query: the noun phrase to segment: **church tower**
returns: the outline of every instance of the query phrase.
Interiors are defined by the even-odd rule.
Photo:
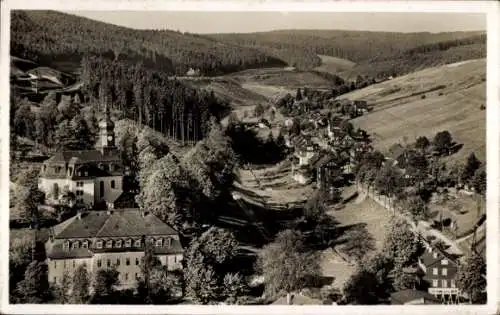
[[[99,123],[99,132],[98,139],[96,145],[96,149],[100,151],[103,155],[116,150],[117,148],[115,144],[114,124],[110,117],[109,107],[105,102],[105,111],[104,109],[105,114],[103,119]]]

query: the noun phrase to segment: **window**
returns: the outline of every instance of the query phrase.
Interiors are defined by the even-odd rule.
[[[57,173],[60,173],[61,169],[60,165],[59,167],[58,165],[55,169],[56,174]]]
[[[172,241],[171,237],[170,239],[169,237],[166,241],[166,247],[171,247]]]
[[[106,248],[112,248],[113,246],[113,241],[112,240],[108,240],[106,243]]]
[[[65,250],[68,250],[70,245],[70,242],[68,241],[66,241],[63,246],[64,251]]]
[[[159,247],[163,246],[163,240],[162,239],[158,239],[157,241],[156,239],[156,246]]]
[[[79,241],[75,241],[72,245],[73,250],[74,249],[79,248]]]
[[[88,171],[84,171],[84,176],[88,176]]]
[[[448,287],[448,283],[447,280],[442,280],[442,286],[443,288],[447,288]]]
[[[126,264],[127,266],[130,265],[130,258],[126,258]]]
[[[127,239],[125,242],[125,247],[131,247],[132,243],[132,240],[131,239]]]
[[[73,265],[72,263],[73,267],[74,269],[76,265],[74,259],[73,261]]]
[[[115,247],[120,248],[122,247],[122,240],[117,240],[115,243]]]
[[[448,265],[448,260],[446,259],[442,259],[441,264],[444,265]]]
[[[54,269],[58,268],[57,267],[57,261],[54,261]]]
[[[97,267],[99,267],[99,269],[102,265],[102,261],[99,259],[97,262]]]
[[[452,288],[455,288],[456,287],[455,280],[451,280],[451,284],[450,282]]]
[[[102,181],[100,181],[100,197],[103,197],[104,195],[104,182]]]
[[[121,259],[117,258],[116,263],[117,266],[121,265],[120,264],[120,260]]]
[[[114,189],[115,187],[115,182],[113,179],[111,182],[111,188]]]
[[[435,251],[433,254],[433,258],[437,259],[435,258],[437,258],[437,254]]]
[[[72,175],[73,171],[73,167],[69,167],[69,168],[68,172],[70,176]]]
[[[87,240],[86,240],[82,242],[82,248],[88,248],[88,244],[89,245]]]
[[[433,280],[432,286],[434,287],[438,287],[438,280]]]
[[[47,168],[47,165],[43,165],[43,171],[45,172]]]
[[[438,275],[438,268],[433,268],[433,275]]]
[[[125,273],[125,279],[127,282],[128,278],[128,273]]]
[[[57,281],[57,277],[54,276],[53,278],[53,282],[56,283]]]
[[[443,268],[442,271],[442,276],[447,276],[447,268]]]
[[[137,240],[134,242],[134,246],[137,247],[141,247],[141,240]]]
[[[111,267],[111,260],[109,259],[107,259],[107,267]]]
[[[98,242],[97,240],[96,246],[99,250],[100,249],[103,247],[103,241],[99,240]]]
[[[138,273],[135,273],[135,278],[137,281],[138,277]]]
[[[109,169],[112,173],[114,170],[114,164],[112,163],[110,163],[109,168]]]
[[[77,182],[76,185],[78,187],[83,187],[84,185],[84,183],[82,182]]]
[[[154,244],[154,240],[155,239],[151,238],[149,240],[148,238],[148,243],[152,245]]]
[[[139,261],[140,263],[139,258],[136,258],[135,260],[135,264],[138,265],[139,265]]]

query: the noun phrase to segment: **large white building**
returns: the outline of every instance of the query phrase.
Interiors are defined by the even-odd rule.
[[[123,181],[124,169],[121,162],[120,153],[115,144],[114,124],[110,118],[109,111],[106,107],[104,119],[100,121],[99,126],[100,131],[94,150],[82,150],[60,151],[44,162],[39,178],[39,189],[44,192],[48,203],[55,204],[59,203],[61,196],[66,192],[73,192],[76,198],[76,202],[92,208],[99,203],[105,203],[109,208],[113,207],[114,203],[123,192]]]
[[[151,213],[138,209],[115,209],[113,210],[91,211],[82,212],[50,229],[49,239],[45,244],[47,259],[49,281],[53,283],[60,283],[65,275],[71,277],[79,266],[83,265],[89,273],[95,274],[99,269],[115,268],[119,274],[119,288],[130,288],[136,285],[137,280],[141,275],[141,266],[146,244],[151,244],[154,254],[162,265],[171,270],[182,269],[183,250],[178,234],[175,230]]]

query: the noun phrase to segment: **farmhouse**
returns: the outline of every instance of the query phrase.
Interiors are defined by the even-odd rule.
[[[120,153],[115,144],[114,124],[109,116],[109,111],[106,106],[104,119],[99,122],[100,133],[94,150],[86,150],[60,151],[43,163],[39,179],[39,189],[46,194],[48,204],[59,204],[62,196],[69,192],[73,193],[76,197],[76,203],[92,208],[97,204],[105,204],[109,208],[113,208],[115,202],[123,192],[122,185],[124,174],[124,169],[121,162]]]
[[[50,229],[49,239],[45,244],[47,259],[49,281],[53,283],[60,283],[65,275],[71,276],[80,265],[84,265],[88,272],[94,272],[102,268],[109,268],[114,267],[119,273],[120,289],[129,288],[134,286],[141,272],[140,267],[146,244],[150,244],[153,248],[153,252],[160,262],[170,270],[182,268],[183,251],[177,232],[153,214],[137,209],[121,209],[116,210],[80,212],[73,217],[55,226]]]
[[[459,290],[456,285],[455,278],[457,274],[457,263],[429,244],[424,242],[426,248],[424,253],[418,258],[418,264],[424,275],[423,280],[429,284],[428,292],[433,295],[447,301],[453,301],[457,299],[459,295]]]

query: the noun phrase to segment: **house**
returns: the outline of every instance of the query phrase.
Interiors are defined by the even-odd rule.
[[[137,209],[120,209],[113,210],[81,212],[65,221],[51,228],[49,234],[49,239],[45,244],[49,281],[53,283],[60,283],[65,275],[72,276],[79,266],[84,265],[89,273],[95,273],[98,269],[115,267],[119,274],[120,288],[131,288],[136,284],[136,280],[141,274],[141,260],[144,255],[146,244],[151,244],[155,255],[161,263],[170,270],[182,269],[183,250],[176,231],[153,214]]]
[[[416,290],[408,289],[406,290],[398,291],[391,294],[390,300],[392,305],[419,305],[436,304],[440,304],[440,301],[433,295],[427,292]]]
[[[76,195],[76,203],[91,208],[98,204],[105,204],[109,207],[113,207],[115,201],[119,198],[123,191],[122,186],[124,174],[124,168],[121,161],[120,153],[115,144],[114,124],[109,116],[109,111],[106,105],[105,118],[99,122],[100,130],[95,148],[91,150],[66,150],[60,151],[44,162],[40,173],[38,187],[46,194],[48,204],[59,204],[61,195],[66,192],[72,192]]]
[[[344,120],[341,117],[337,116],[332,116],[328,121],[327,132],[330,139],[334,140],[334,138],[341,136],[343,132],[341,128],[342,124]]]
[[[317,188],[323,188],[330,189],[333,185],[335,179],[342,175],[342,171],[340,165],[338,164],[338,160],[335,154],[331,152],[321,154],[319,159],[313,164],[316,174],[316,182]]]
[[[457,287],[455,278],[457,274],[458,267],[456,262],[452,259],[451,259],[441,251],[424,241],[425,251],[418,259],[418,264],[424,275],[423,280],[429,284],[428,293],[445,300],[451,301],[456,300],[459,295],[459,290]]]
[[[198,76],[200,75],[200,71],[199,69],[195,69],[191,68],[186,72],[186,76]]]

